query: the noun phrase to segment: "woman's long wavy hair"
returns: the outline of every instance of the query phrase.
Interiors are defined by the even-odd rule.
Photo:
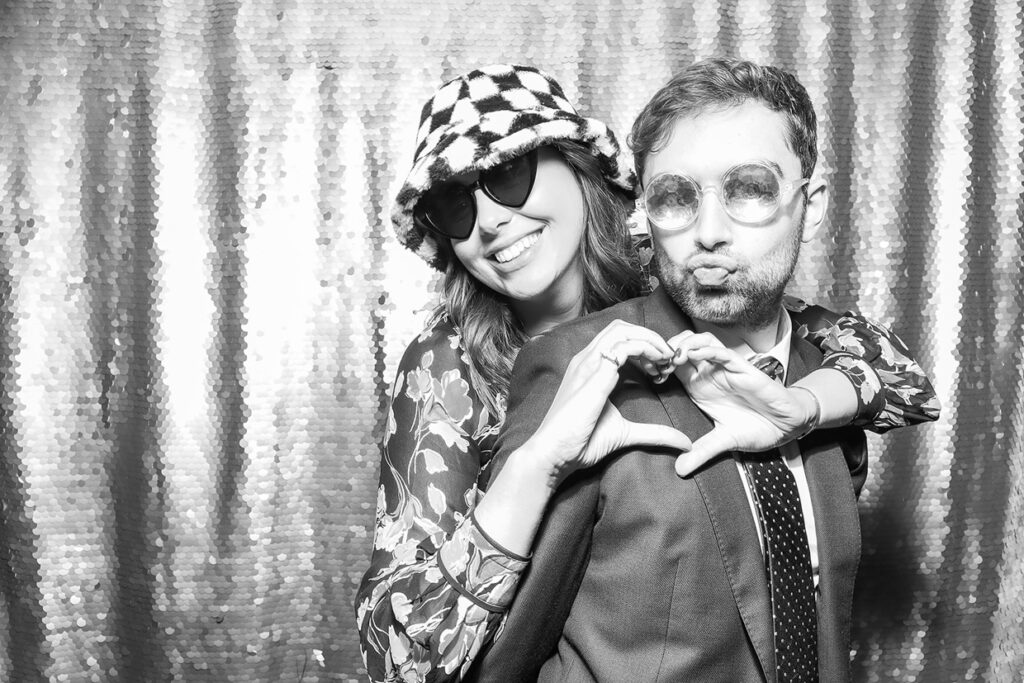
[[[607,182],[601,172],[598,161],[585,145],[572,141],[559,141],[552,144],[573,171],[582,192],[585,209],[585,224],[579,252],[583,270],[584,292],[583,311],[588,314],[642,293],[642,277],[625,221],[630,201],[625,193]],[[528,337],[509,305],[508,298],[483,285],[469,273],[454,254],[448,241],[443,246],[449,253],[443,288],[443,300],[435,314],[435,319],[444,314],[460,329],[470,368],[470,381],[492,415],[502,419],[514,361]]]

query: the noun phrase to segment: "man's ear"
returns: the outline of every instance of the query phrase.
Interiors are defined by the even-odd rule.
[[[811,178],[806,188],[806,194],[807,198],[804,210],[805,211],[801,241],[805,243],[810,242],[816,235],[823,224],[827,212],[829,196],[827,182],[815,176]]]

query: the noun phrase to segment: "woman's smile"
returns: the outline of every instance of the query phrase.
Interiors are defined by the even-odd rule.
[[[499,263],[506,264],[516,261],[539,241],[541,230],[536,230],[519,239],[509,246],[496,251],[491,257]]]

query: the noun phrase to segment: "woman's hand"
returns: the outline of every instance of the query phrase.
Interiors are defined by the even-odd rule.
[[[803,435],[814,423],[818,410],[816,397],[808,390],[788,388],[769,377],[734,351],[727,348],[712,334],[686,331],[667,341],[677,350],[679,364],[675,371],[694,403],[714,421],[714,429],[694,442],[691,450],[677,458],[676,469],[679,476],[687,476],[712,458],[730,450],[761,451],[779,446]]]
[[[691,447],[691,439],[671,426],[630,422],[607,400],[619,379],[619,369],[627,362],[634,362],[659,383],[673,372],[675,352],[658,334],[646,328],[617,320],[611,323],[571,360],[554,399],[544,419],[533,436],[524,444],[535,457],[544,459],[544,465],[548,467],[555,485],[575,470],[593,465],[612,452],[629,446],[642,445],[661,446],[685,451]]]

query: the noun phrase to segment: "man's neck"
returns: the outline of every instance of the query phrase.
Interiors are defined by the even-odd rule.
[[[783,311],[780,307],[778,313],[770,323],[757,329],[743,326],[724,327],[700,320],[693,319],[695,329],[699,332],[710,332],[716,337],[727,347],[744,355],[751,353],[764,353],[772,349],[780,340],[783,328],[781,324]]]

